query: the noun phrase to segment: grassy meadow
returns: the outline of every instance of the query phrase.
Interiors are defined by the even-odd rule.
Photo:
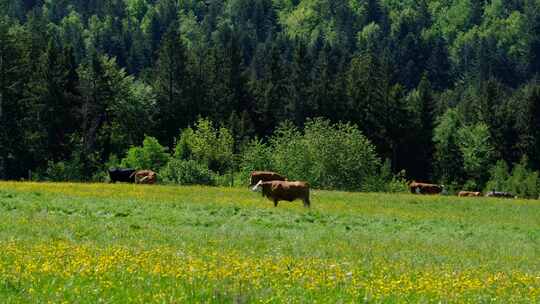
[[[301,202],[281,202],[277,209],[271,202],[245,188],[226,188],[92,184],[53,184],[0,182],[0,298],[2,303],[209,303],[340,303],[417,303],[540,303],[540,201],[360,193],[313,191],[311,209],[304,209]]]

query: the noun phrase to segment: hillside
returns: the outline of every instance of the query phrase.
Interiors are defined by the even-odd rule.
[[[510,167],[523,160],[532,171],[540,169],[540,87],[537,76],[540,71],[540,4],[533,0],[502,1],[436,0],[408,1],[380,0],[347,1],[311,0],[233,0],[224,1],[160,0],[8,0],[0,4],[0,179],[28,178],[29,169],[45,177],[58,164],[71,168],[67,180],[88,180],[102,173],[107,163],[123,158],[130,146],[140,146],[146,134],[157,138],[161,144],[172,149],[182,130],[204,117],[230,130],[234,138],[235,153],[239,155],[248,142],[256,137],[265,140],[286,120],[301,128],[309,118],[324,117],[335,123],[340,121],[353,123],[374,145],[381,160],[388,159],[393,173],[405,169],[408,178],[437,181],[479,189],[486,185],[491,167],[500,159]]]

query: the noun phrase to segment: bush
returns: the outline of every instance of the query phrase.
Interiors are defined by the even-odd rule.
[[[240,179],[245,182],[241,184],[247,183],[251,172],[259,170],[259,171],[274,170],[271,159],[272,155],[271,148],[260,140],[258,139],[254,139],[248,143],[243,152],[240,158]]]
[[[539,174],[537,171],[531,171],[527,166],[528,161],[525,156],[519,163],[515,165],[510,174],[508,172],[508,167],[504,161],[498,161],[496,165],[490,170],[491,177],[486,187],[485,191],[506,191],[523,198],[538,198],[540,193]]]
[[[466,181],[462,188],[462,190],[469,191],[477,191],[482,188],[478,185],[478,184],[476,180],[472,179],[470,179]]]
[[[61,182],[70,181],[79,181],[83,180],[81,177],[81,169],[76,162],[70,161],[61,161],[56,163],[49,161],[47,168],[44,173],[40,179],[43,179],[47,181]]]
[[[49,161],[46,168],[44,172],[38,173],[34,175],[33,180],[40,180],[57,182],[76,181],[84,181],[89,179],[85,177],[83,171],[83,163],[79,153],[74,152],[72,158],[68,160],[64,161],[56,162]]]
[[[126,158],[123,159],[121,163],[122,166],[136,169],[149,169],[157,172],[166,164],[170,154],[166,153],[167,149],[159,144],[158,140],[152,137],[146,137],[143,142],[143,147],[133,147],[129,149]]]
[[[314,179],[310,170],[313,166],[306,144],[300,131],[291,122],[284,122],[275,131],[273,135],[270,139],[270,158],[271,163],[270,167],[279,173],[285,175],[291,180],[305,180],[310,182],[313,186],[317,187],[318,185]]]
[[[366,181],[362,187],[362,191],[369,192],[389,192],[387,193],[408,192],[408,183],[406,179],[406,174],[404,170],[400,171],[397,175],[393,175],[391,171],[391,163],[388,158],[380,168],[379,174],[369,177]]]
[[[186,160],[191,159],[204,164],[212,170],[223,174],[232,168],[234,139],[229,130],[225,128],[216,129],[208,119],[200,119],[196,124],[194,129],[188,128],[183,131],[175,148],[174,158]]]
[[[270,140],[272,151],[271,155],[272,167],[280,173],[284,174],[290,179],[305,180],[311,183],[315,188],[352,190],[359,190],[367,183],[378,175],[380,167],[380,161],[375,152],[375,148],[356,126],[342,123],[332,124],[327,120],[321,118],[307,121],[303,133],[291,124],[287,123],[281,125]]]
[[[527,158],[524,157],[521,162],[515,165],[513,169],[509,179],[507,183],[507,189],[512,193],[525,198],[537,198],[539,194],[538,183],[538,172],[533,172],[528,169],[527,162]]]
[[[474,183],[469,185],[469,188],[481,188],[485,183],[487,179],[485,167],[493,161],[494,148],[492,148],[489,127],[483,123],[479,123],[472,126],[465,126],[460,128],[457,133],[458,137],[458,145],[462,155],[463,161],[463,167],[465,172],[469,179],[468,183]]]
[[[437,177],[445,183],[451,184],[455,184],[463,182],[464,171],[463,158],[459,145],[458,131],[462,125],[461,116],[456,109],[450,108],[443,115],[438,118],[437,124],[433,132],[433,140],[435,149],[433,166]]]
[[[501,191],[509,191],[507,186],[507,182],[510,176],[508,172],[509,170],[508,166],[504,160],[498,160],[496,165],[491,168],[490,173],[490,180],[486,183],[485,191],[490,191],[494,190]]]
[[[199,163],[193,160],[180,160],[172,157],[163,169],[162,169],[160,173],[162,180],[166,183],[172,183],[184,185],[193,185],[197,184],[206,185],[214,185],[215,181],[214,174],[205,164]]]

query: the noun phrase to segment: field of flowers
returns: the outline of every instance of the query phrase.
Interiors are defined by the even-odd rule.
[[[359,302],[380,303],[438,302],[449,303],[540,303],[540,201],[459,198],[315,191],[312,195],[313,209],[304,209],[301,202],[283,203],[277,208],[258,194],[244,189],[130,185],[0,183],[0,297],[2,303],[127,303],[252,303],[314,303]]]

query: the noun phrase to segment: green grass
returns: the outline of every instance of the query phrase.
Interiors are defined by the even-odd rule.
[[[225,188],[89,184],[0,183],[0,295],[3,303],[36,302],[118,303],[253,302],[377,302],[392,303],[413,302],[528,303],[540,301],[540,202],[532,200],[507,200],[497,199],[313,191],[311,209],[304,209],[301,202],[281,202],[277,209],[271,202],[245,188]]]

